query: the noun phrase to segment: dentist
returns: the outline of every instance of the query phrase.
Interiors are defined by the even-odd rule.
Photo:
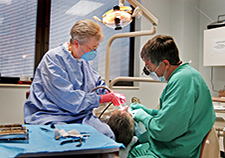
[[[177,158],[186,157],[195,158],[199,157],[203,140],[214,124],[216,119],[210,92],[207,85],[199,72],[193,68],[187,63],[181,64],[177,47],[172,37],[165,35],[157,35],[146,43],[142,49],[141,53],[141,57],[145,64],[150,76],[158,81],[167,81],[167,84],[162,93],[160,99],[160,105],[158,110],[153,109],[149,109],[143,105],[136,103],[131,104],[134,120],[143,123],[147,131],[147,135],[140,144],[132,148],[129,155],[129,158],[137,157],[160,158]]]
[[[109,126],[96,117],[92,112],[93,109],[98,107],[99,103],[112,102],[116,106],[120,105],[123,101],[127,101],[124,95],[113,92],[107,93],[105,89],[98,89],[92,93],[93,89],[99,86],[105,86],[105,83],[101,80],[101,76],[93,68],[89,62],[95,58],[97,54],[97,48],[103,39],[102,31],[100,25],[91,20],[84,19],[77,22],[71,29],[70,35],[71,35],[70,43],[66,43],[54,49],[49,50],[43,57],[36,70],[34,79],[30,89],[30,94],[24,106],[24,119],[26,124],[47,124],[82,123],[91,125],[104,134],[114,139],[114,135]]]

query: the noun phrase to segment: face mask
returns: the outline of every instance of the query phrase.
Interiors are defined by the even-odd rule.
[[[87,61],[90,61],[94,59],[97,55],[97,50],[92,50],[88,52],[83,54],[81,58]]]
[[[161,82],[166,82],[166,80],[164,76],[160,77],[159,77]]]
[[[156,72],[160,65],[156,68],[156,70],[152,72],[151,71],[149,75],[153,80],[162,82],[166,82],[166,80],[164,76],[165,74],[167,70],[166,69],[163,75],[163,76],[159,77],[156,73]],[[160,62],[160,64],[161,64],[161,63]]]
[[[161,81],[161,79],[162,77],[158,77],[158,75],[156,74],[156,72],[152,72],[149,75],[152,79],[156,81]],[[165,77],[163,76],[163,77]]]
[[[94,49],[91,50],[91,48],[89,48],[86,44],[86,48],[87,46],[91,51],[87,52],[85,53],[82,47],[80,45],[80,47],[84,54],[81,56],[81,58],[87,61],[90,61],[94,59],[97,55],[97,49],[98,48]]]

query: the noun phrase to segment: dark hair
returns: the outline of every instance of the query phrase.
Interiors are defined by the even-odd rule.
[[[179,52],[177,47],[172,37],[171,36],[163,35],[158,35],[148,41],[144,46],[142,49],[141,54],[141,58],[145,61],[151,61],[151,63],[157,66],[164,60],[168,60],[169,61],[171,65],[177,65],[180,60],[179,57]]]
[[[126,146],[130,143],[134,135],[135,128],[135,124],[133,118],[128,112],[124,111],[116,110],[117,111],[113,112],[108,121],[108,124],[114,133],[115,135],[116,142],[122,143]]]

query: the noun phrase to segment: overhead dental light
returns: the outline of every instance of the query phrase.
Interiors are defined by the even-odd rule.
[[[132,15],[131,17],[132,9],[131,7],[121,7],[117,5],[118,6],[114,6],[112,10],[110,10],[107,12],[102,16],[103,20],[102,20],[105,25],[111,28],[114,28],[115,30],[119,30],[123,27],[129,24],[132,20]]]
[[[133,18],[134,17],[138,14],[141,15],[141,12],[138,7],[135,9],[133,13],[132,12],[132,8],[128,6],[123,6],[123,5],[121,2],[120,5],[117,5],[113,7],[114,8],[110,10],[103,14],[102,19],[102,20],[95,16],[93,18],[98,21],[102,23],[107,26],[116,30],[120,30],[124,27],[131,23]]]
[[[114,40],[120,38],[127,38],[132,37],[143,36],[152,35],[156,33],[156,27],[158,24],[158,19],[152,14],[142,5],[137,1],[139,0],[125,0],[128,2],[136,9],[132,13],[129,8],[131,7],[124,7],[124,0],[119,0],[119,8],[117,7],[112,9],[105,13],[102,17],[103,20],[100,20],[98,17],[94,16],[93,18],[98,21],[106,25],[107,26],[118,30],[127,25],[131,23],[133,17],[137,15],[138,16],[143,15],[151,24],[152,22],[152,26],[150,30],[146,30],[131,32],[121,33],[115,34],[111,36],[107,43],[106,50],[106,57],[105,76],[105,82],[108,87],[110,87],[114,85],[109,83],[110,69],[110,61],[111,45]],[[139,77],[118,77],[111,81],[112,84],[114,80],[117,81],[121,80],[122,81],[146,81],[146,78],[143,79]],[[147,81],[149,81],[153,82],[155,81],[151,79],[147,79]]]

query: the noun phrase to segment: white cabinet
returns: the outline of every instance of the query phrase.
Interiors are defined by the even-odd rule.
[[[204,57],[203,64],[205,66],[225,66],[225,27],[220,27],[218,28],[211,29],[207,30],[204,30],[204,54],[203,59]]]

